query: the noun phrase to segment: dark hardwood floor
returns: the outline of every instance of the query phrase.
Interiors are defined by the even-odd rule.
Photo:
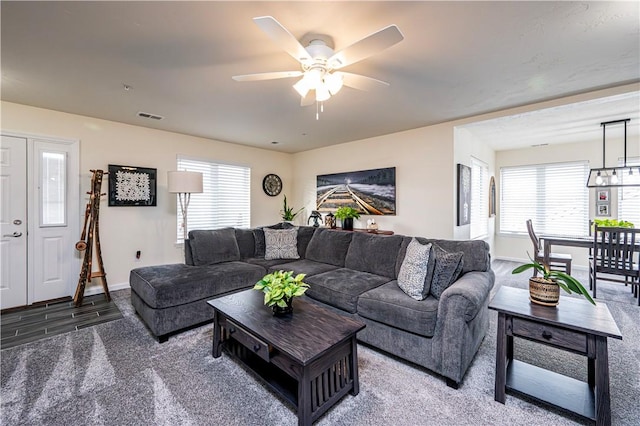
[[[85,297],[81,307],[75,307],[72,300],[45,304],[7,312],[0,315],[0,326],[1,330],[0,349],[5,349],[44,338],[88,327],[122,318],[122,315],[113,301],[108,302],[103,294]]]

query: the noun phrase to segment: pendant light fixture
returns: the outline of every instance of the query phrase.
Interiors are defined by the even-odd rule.
[[[635,186],[640,186],[640,183],[634,183],[628,179],[626,183],[623,175],[627,174],[633,176],[635,167],[636,173],[640,173],[640,167],[637,166],[632,167],[627,165],[627,123],[631,121],[628,117],[627,119],[616,120],[600,123],[603,129],[603,137],[602,141],[603,147],[603,164],[602,168],[594,168],[590,169],[589,175],[586,186],[590,188],[603,188],[612,187]],[[618,124],[624,122],[624,158],[622,167],[606,167],[605,158],[606,151],[605,147],[606,141],[606,127],[609,125]]]

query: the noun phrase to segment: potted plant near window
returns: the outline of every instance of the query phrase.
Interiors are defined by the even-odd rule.
[[[520,273],[530,269],[535,269],[543,275],[529,278],[529,289],[531,302],[542,305],[549,306],[556,306],[559,302],[560,288],[570,294],[574,292],[583,296],[591,303],[595,306],[595,302],[582,284],[573,277],[566,273],[561,271],[551,271],[548,266],[531,259],[531,263],[525,264],[513,269],[512,274]]]
[[[337,209],[334,215],[336,218],[341,220],[343,230],[353,230],[353,219],[357,219],[361,216],[358,211],[351,207],[345,206]]]
[[[288,222],[292,222],[295,218],[304,208],[304,207],[299,209],[299,210],[294,213],[292,207],[287,204],[287,200],[286,195],[284,197],[283,208],[281,211],[281,216],[283,221]]]
[[[275,316],[282,316],[293,312],[293,298],[304,294],[309,287],[309,285],[303,282],[306,274],[299,274],[294,277],[292,271],[284,271],[280,270],[267,275],[257,282],[253,288],[264,292],[264,304],[271,307]]]

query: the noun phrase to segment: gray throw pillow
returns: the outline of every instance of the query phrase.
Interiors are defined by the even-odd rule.
[[[275,229],[290,229],[295,226],[287,222],[282,222],[266,227],[260,228],[256,228],[252,230],[254,235],[255,245],[255,249],[254,256],[258,258],[264,258],[265,254],[265,239],[263,230],[264,228]]]
[[[463,268],[463,252],[448,252],[435,245],[433,245],[432,251],[435,256],[435,263],[430,291],[433,296],[437,299],[439,299],[444,291],[457,280]]]
[[[265,260],[282,259],[300,259],[297,248],[297,237],[298,229],[296,228],[281,230],[277,230],[268,228],[264,228],[265,246]]]
[[[430,286],[430,282],[426,282],[427,273],[429,268],[429,260],[431,256],[432,248],[432,244],[422,245],[413,237],[407,248],[405,256],[400,269],[397,281],[400,288],[409,296],[416,300],[423,300],[429,292]]]

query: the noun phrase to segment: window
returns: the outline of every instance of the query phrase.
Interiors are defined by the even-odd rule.
[[[471,159],[472,177],[471,206],[470,239],[486,237],[488,233],[488,166],[484,163],[472,157]]]
[[[501,168],[500,197],[500,233],[527,234],[526,220],[531,218],[537,234],[568,236],[588,236],[589,191],[586,185],[588,170],[588,162],[573,162],[509,167]]]
[[[197,193],[191,194],[187,221],[189,230],[200,229],[217,229],[225,227],[233,227],[248,228],[250,224],[250,168],[242,166],[215,163],[210,161],[189,159],[178,156],[177,166],[178,170],[194,171],[203,173],[203,193]],[[177,214],[177,242],[181,241],[183,236],[181,214]],[[181,211],[176,197],[177,212]]]
[[[634,187],[620,187],[618,190],[618,219],[628,221],[632,223],[637,227],[640,227],[640,186]],[[627,161],[627,166],[634,166],[632,175],[625,174],[621,174],[620,178],[622,183],[629,184],[629,183],[640,184],[640,167],[636,168],[635,166],[640,166],[640,157]]]
[[[45,227],[50,226],[66,226],[66,191],[67,187],[66,174],[66,153],[62,152],[44,151],[40,151],[40,204],[41,208],[40,221],[40,225]]]

